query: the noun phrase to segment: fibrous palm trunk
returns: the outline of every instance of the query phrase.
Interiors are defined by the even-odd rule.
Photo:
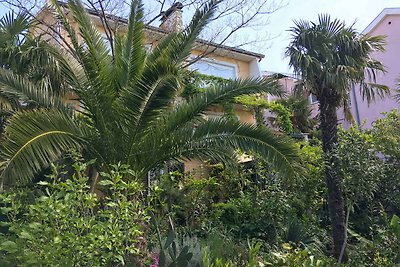
[[[331,153],[338,141],[337,115],[336,100],[334,95],[330,95],[320,98],[320,114],[322,138],[323,150],[324,154],[328,157],[326,159],[325,174],[328,193],[328,205],[333,235],[333,253],[336,259],[338,259],[345,239],[345,222],[344,201],[342,187],[341,188],[342,178],[338,171],[338,159]]]
[[[1,138],[3,131],[4,121],[2,117],[0,117],[0,138]]]

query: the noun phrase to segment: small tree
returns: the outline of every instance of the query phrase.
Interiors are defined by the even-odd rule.
[[[361,201],[370,201],[374,198],[374,194],[379,190],[379,183],[384,179],[385,164],[379,157],[378,151],[373,144],[371,136],[359,130],[356,126],[352,126],[348,131],[342,129],[339,133],[339,144],[332,152],[331,156],[336,157],[339,163],[339,174],[343,179],[343,183],[344,201],[346,210],[345,225],[345,238],[338,261],[339,265],[343,259],[348,237],[347,232],[349,225],[349,220],[350,214]]]

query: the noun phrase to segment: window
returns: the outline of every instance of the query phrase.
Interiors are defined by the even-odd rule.
[[[204,118],[207,119],[218,119],[225,118],[226,114],[221,112],[207,112],[204,114]],[[238,121],[240,121],[240,116],[236,114],[235,115]]]
[[[146,43],[145,46],[146,53],[149,54],[152,52],[153,48],[153,47],[152,43]]]
[[[309,97],[309,103],[311,104],[318,103],[318,101],[316,95],[312,94],[310,94]]]
[[[105,44],[107,48],[110,52],[111,54],[111,45],[110,41],[105,34],[103,35],[102,33],[102,38],[105,43]]]
[[[227,79],[235,79],[237,76],[237,69],[236,65],[227,63],[214,61],[212,60],[208,60],[202,59],[192,64],[190,67],[192,70],[196,70],[203,74],[210,75]]]

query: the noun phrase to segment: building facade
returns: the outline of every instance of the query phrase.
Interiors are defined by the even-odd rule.
[[[376,83],[385,85],[389,87],[391,95],[387,96],[382,99],[376,99],[373,103],[368,103],[362,99],[359,88],[355,87],[351,89],[351,109],[354,119],[357,124],[361,125],[365,128],[369,128],[373,123],[376,120],[383,117],[382,112],[388,112],[394,109],[398,109],[399,105],[393,97],[399,85],[400,71],[400,8],[386,8],[372,21],[362,33],[367,35],[374,36],[380,35],[385,36],[386,44],[384,52],[376,52],[373,57],[383,63],[386,68],[387,73],[378,73]]]

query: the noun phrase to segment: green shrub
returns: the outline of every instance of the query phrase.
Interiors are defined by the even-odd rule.
[[[2,221],[2,226],[7,228],[0,236],[0,266],[99,266],[124,265],[144,257],[146,244],[143,230],[147,220],[140,197],[141,191],[141,183],[130,177],[128,166],[120,165],[110,166],[110,173],[101,173],[101,184],[103,191],[109,190],[111,194],[100,197],[92,193],[88,185],[88,178],[84,173],[87,168],[86,164],[74,164],[75,174],[71,177],[65,180],[60,179],[61,174],[57,168],[53,168],[53,174],[48,178],[48,182],[39,182],[34,188],[29,188],[7,192],[0,195],[3,206],[0,212],[8,218]]]

